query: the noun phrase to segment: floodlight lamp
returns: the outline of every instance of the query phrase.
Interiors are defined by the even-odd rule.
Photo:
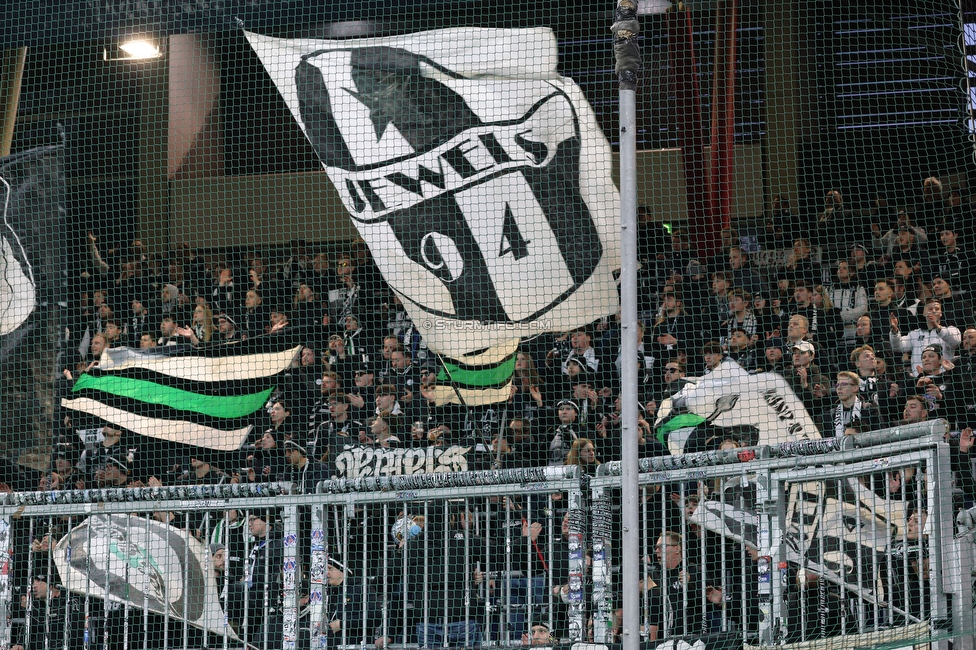
[[[155,40],[145,37],[132,37],[118,43],[107,45],[103,51],[103,60],[108,61],[147,61],[163,57],[162,48]]]
[[[154,43],[148,40],[142,39],[134,39],[120,43],[119,49],[133,59],[148,59],[157,58],[161,55],[159,47]]]

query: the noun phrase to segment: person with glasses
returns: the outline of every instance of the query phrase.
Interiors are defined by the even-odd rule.
[[[681,390],[683,387],[689,383],[685,377],[686,375],[685,364],[676,358],[670,358],[664,366],[663,371],[663,388],[660,395],[659,402],[670,397]]]
[[[703,630],[703,606],[702,601],[704,593],[701,570],[698,565],[684,557],[682,535],[676,532],[666,531],[658,538],[654,549],[656,562],[647,569],[651,581],[648,618],[652,634],[656,629],[657,635],[650,640],[686,635],[700,635]]]
[[[350,406],[350,415],[355,419],[364,419],[376,413],[369,413],[375,405],[374,373],[370,364],[360,363],[353,369],[353,379],[354,385],[347,395]]]
[[[339,287],[328,291],[328,303],[333,316],[333,321],[342,323],[347,315],[355,313],[363,307],[361,299],[361,288],[356,276],[356,266],[352,258],[348,256],[344,256],[339,259],[336,268],[336,273],[338,280]]]
[[[861,380],[857,374],[849,371],[838,372],[835,387],[838,403],[831,411],[831,421],[825,424],[824,431],[831,431],[833,436],[841,438],[845,435],[845,430],[851,426],[861,432],[869,431],[879,428],[880,420],[877,408],[872,404],[862,399],[859,394]]]

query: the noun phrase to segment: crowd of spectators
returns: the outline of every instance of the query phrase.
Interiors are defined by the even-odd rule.
[[[198,255],[184,244],[163,259],[151,257],[140,243],[102,252],[93,235],[88,240],[91,263],[79,279],[76,314],[68,328],[63,391],[79,373],[96,365],[106,347],[205,346],[262,336],[288,335],[304,347],[299,361],[256,420],[247,455],[230,463],[241,481],[279,478],[288,468],[283,445],[289,440],[311,460],[326,465],[345,444],[403,447],[479,443],[493,452],[496,467],[565,464],[575,440],[592,441],[593,461],[570,460],[587,468],[620,457],[619,415],[621,332],[617,314],[608,314],[584,328],[527,339],[519,351],[509,403],[477,408],[435,406],[431,398],[440,365],[397,297],[384,282],[365,247],[322,251],[295,240],[273,265],[260,251],[227,257]],[[805,220],[793,215],[785,198],[780,196],[760,237],[740,237],[735,228],[722,231],[722,252],[708,260],[692,253],[692,232],[647,221],[641,224],[641,339],[639,349],[642,455],[668,453],[650,429],[661,401],[726,358],[753,372],[774,371],[784,376],[826,436],[889,426],[911,418],[910,397],[923,398],[926,417],[945,417],[960,431],[976,417],[976,391],[969,390],[976,367],[976,315],[966,293],[974,270],[967,244],[969,212],[936,178],[925,179],[918,205],[895,209],[878,197],[868,211],[852,211],[838,190],[827,192],[823,210]],[[787,246],[785,254],[758,265],[753,248],[773,250]],[[59,441],[77,444],[73,431],[93,424],[67,421]],[[131,467],[143,482],[161,468]],[[842,382],[857,383],[857,396],[844,398]]]
[[[158,454],[155,441],[144,442],[116,427],[63,414],[52,466],[40,488],[188,484],[288,480],[305,493],[336,472],[334,457],[348,444],[386,448],[481,445],[495,468],[571,464],[592,475],[600,463],[620,459],[621,331],[618,314],[607,314],[586,327],[527,339],[518,351],[509,402],[483,407],[436,406],[432,398],[440,364],[363,247],[323,253],[297,240],[278,264],[256,251],[233,260],[200,256],[184,245],[162,260],[148,255],[138,241],[120,250],[102,251],[90,236],[91,266],[78,278],[77,311],[68,328],[61,392],[81,373],[97,365],[104,348],[182,345],[193,349],[262,336],[291,336],[303,351],[254,423],[254,433],[238,453],[221,455],[200,450]],[[966,505],[976,500],[976,485],[968,461],[976,410],[976,314],[967,294],[975,270],[969,246],[971,213],[935,179],[925,179],[919,204],[896,209],[879,197],[863,213],[850,209],[836,189],[827,193],[823,210],[805,220],[793,214],[785,197],[777,197],[772,215],[756,240],[726,228],[720,254],[701,260],[692,252],[693,233],[643,220],[638,244],[641,260],[639,376],[641,456],[668,455],[667,440],[658,438],[653,427],[659,405],[694,378],[732,361],[750,373],[779,372],[800,398],[826,438],[937,418],[949,420],[956,481]],[[701,546],[676,532],[692,533],[680,513],[654,525],[657,563],[666,585],[648,601],[661,609],[650,617],[675,634],[664,613],[675,594],[708,590],[707,603],[728,601],[708,572],[714,561],[680,556]],[[480,509],[480,516],[516,521],[526,549],[525,583],[512,586],[520,598],[538,602],[550,591],[565,599],[565,584],[534,584],[557,559],[538,552],[536,523],[510,511],[546,509],[497,498]],[[440,518],[450,558],[480,547],[465,512]],[[426,635],[453,644],[498,633],[461,617],[445,629],[410,629],[410,641]],[[469,590],[489,579],[474,570],[448,576],[457,602],[472,602]],[[686,610],[683,624],[708,630],[708,612]],[[688,513],[709,494],[704,489],[681,497]],[[179,522],[202,537],[213,533],[201,519]],[[534,621],[522,618],[511,631],[535,636]],[[78,430],[101,429],[87,444],[79,443]],[[347,569],[339,562],[329,574],[340,585]],[[401,559],[409,564],[431,560],[408,552]],[[755,248],[782,254],[757,259]],[[409,584],[405,593],[422,592],[422,585]],[[749,444],[733,437],[716,444]],[[706,569],[684,570],[682,561]]]

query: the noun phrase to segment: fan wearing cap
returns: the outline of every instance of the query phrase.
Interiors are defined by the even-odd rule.
[[[80,473],[77,467],[77,463],[79,455],[72,444],[68,443],[60,443],[55,446],[53,457],[53,471],[59,476],[61,483],[69,489],[77,488],[76,484],[80,479]]]
[[[954,424],[956,419],[956,391],[953,387],[958,385],[955,368],[949,371],[943,363],[942,347],[936,343],[923,348],[920,366],[916,368],[915,387],[914,393],[924,395],[929,403],[930,418],[944,418]],[[965,385],[958,388],[965,390]]]
[[[579,409],[577,421],[578,430],[582,433],[591,433],[592,425],[600,412],[604,410],[601,396],[597,391],[593,379],[584,374],[580,374],[572,381],[570,391],[566,397],[577,405]]]
[[[101,488],[120,487],[125,487],[128,482],[129,472],[129,468],[125,457],[114,455],[109,455],[104,457],[103,462],[95,471],[95,480],[97,487]]]
[[[327,398],[320,400],[325,406],[325,412],[321,413],[321,406],[317,405],[313,412],[306,438],[308,444],[304,445],[310,458],[322,461],[334,457],[343,444],[351,442],[350,425],[351,421],[349,395],[332,390]]]
[[[918,369],[922,364],[922,350],[931,345],[939,345],[944,358],[951,360],[955,358],[955,351],[961,343],[961,333],[957,327],[943,325],[941,302],[935,298],[931,298],[926,301],[923,309],[924,325],[912,330],[906,335],[902,335],[898,319],[893,315],[890,322],[890,338],[892,349],[896,352],[911,352],[910,368],[912,375],[917,377],[919,373]]]
[[[587,367],[585,362],[582,358],[576,357],[568,359],[565,363],[566,372],[559,375],[549,377],[549,384],[556,384],[553,387],[558,394],[567,396],[571,393],[573,385],[581,381],[586,381],[587,375]]]
[[[823,399],[829,395],[830,380],[822,374],[819,368],[814,362],[816,352],[813,344],[807,341],[799,341],[793,344],[792,353],[792,366],[788,368],[784,376],[797,396],[801,399],[813,418],[818,421],[818,415],[823,412]]]
[[[548,466],[562,466],[573,443],[576,439],[581,438],[578,425],[579,405],[573,400],[565,399],[557,402],[556,409],[558,423],[549,436]]]
[[[459,647],[478,648],[482,643],[482,629],[476,613],[477,593],[483,581],[480,558],[485,556],[481,539],[468,532],[469,520],[463,512],[450,517],[451,529],[443,543],[424,540],[427,522],[423,516],[403,516],[394,523],[392,531],[397,544],[396,561],[407,565],[392,566],[391,575],[403,576],[403,582],[390,589],[390,623],[385,630],[388,636],[377,638],[377,647],[385,647],[394,642],[416,643],[422,648]],[[396,638],[402,631],[402,620],[406,625],[407,639]]]
[[[215,542],[208,545],[211,557],[212,568],[217,579],[219,588],[223,589],[223,579],[227,569],[226,554],[226,546],[221,543]]]
[[[874,286],[876,282],[883,274],[881,267],[875,259],[869,259],[869,252],[865,245],[857,243],[851,247],[850,258],[850,268],[852,275],[856,280],[860,284],[870,291]]]
[[[355,362],[370,362],[370,356],[373,352],[369,336],[361,325],[359,317],[350,313],[345,316],[342,323],[344,329],[343,334],[343,343],[346,356]]]
[[[78,462],[78,468],[82,479],[88,484],[93,484],[95,480],[95,473],[98,468],[103,465],[108,456],[120,456],[126,453],[126,446],[121,428],[107,424],[101,428],[101,440],[99,444],[82,452]]]
[[[268,327],[266,331],[269,334],[279,333],[288,328],[290,324],[288,311],[282,307],[274,307],[270,314]]]
[[[237,330],[237,323],[228,313],[222,312],[217,317],[218,340],[221,342],[232,342],[241,340],[241,334]]]
[[[55,570],[54,574],[38,573],[31,578],[31,598],[29,602],[30,629],[28,634],[26,627],[15,628],[14,638],[17,640],[10,646],[10,650],[31,650],[45,648],[73,650],[81,650],[84,646],[85,619],[82,605],[63,588]]]
[[[292,484],[293,488],[297,493],[308,494],[314,494],[319,483],[330,478],[333,473],[326,464],[308,459],[308,450],[302,443],[303,441],[293,439],[284,442],[284,457],[289,469],[285,476]]]

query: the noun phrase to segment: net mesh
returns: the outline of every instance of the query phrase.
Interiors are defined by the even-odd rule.
[[[976,409],[976,316],[972,299],[974,97],[967,68],[976,51],[976,5],[943,1],[881,2],[640,1],[642,66],[636,90],[642,576],[622,576],[619,478],[622,455],[621,397],[619,115],[609,5],[415,4],[340,9],[264,2],[70,3],[56,12],[24,3],[10,9],[0,30],[0,192],[4,219],[0,241],[0,485],[8,493],[0,539],[12,555],[0,581],[5,647],[271,647],[545,645],[566,640],[621,641],[622,589],[639,581],[642,639],[657,644],[677,636],[710,649],[832,642],[856,633],[863,648],[973,632],[972,596],[947,576],[967,568],[976,483],[969,457]],[[947,436],[889,468],[897,448],[882,445],[849,471],[775,480],[724,463],[829,456],[853,447],[802,441],[851,436],[942,420]],[[149,602],[149,591],[207,595],[198,612],[193,598]],[[134,503],[90,518],[83,504]],[[573,489],[545,489],[567,465]]]

